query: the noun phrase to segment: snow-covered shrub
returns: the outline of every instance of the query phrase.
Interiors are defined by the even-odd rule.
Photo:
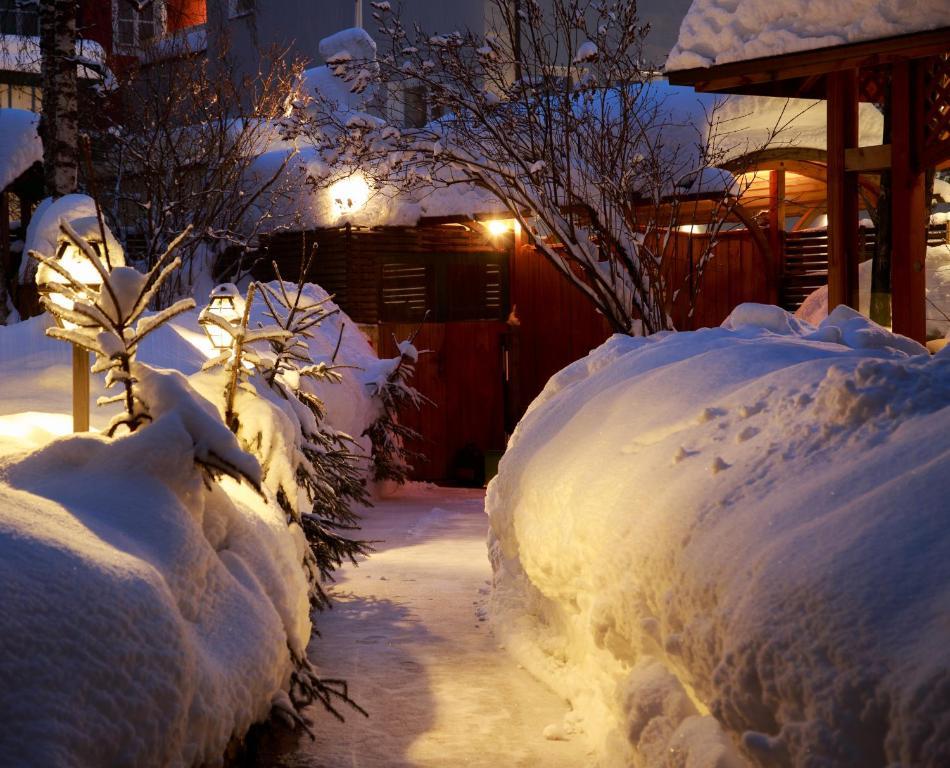
[[[380,360],[366,386],[380,405],[381,414],[363,433],[371,438],[373,449],[373,478],[377,481],[393,481],[400,484],[405,483],[413,467],[412,462],[425,459],[423,455],[408,448],[406,442],[420,439],[420,434],[400,421],[400,412],[407,407],[418,409],[430,401],[410,384],[418,360],[419,352],[413,344],[418,331],[408,339],[398,342],[393,338],[399,353],[398,357]]]
[[[839,307],[816,328],[775,307],[740,305],[721,328],[637,338],[617,336],[554,376],[519,424],[488,492],[495,626],[511,653],[574,705],[568,728],[586,732],[610,766],[690,765],[700,768],[752,765],[944,765],[950,740],[945,611],[950,599],[950,539],[945,521],[950,493],[950,354],[929,355],[917,342],[891,334],[846,307]]]
[[[287,516],[288,523],[302,527],[310,547],[303,557],[314,607],[323,608],[330,603],[321,585],[343,561],[368,552],[368,545],[345,534],[360,527],[352,506],[368,502],[362,456],[356,454],[353,439],[326,424],[326,411],[320,398],[301,384],[306,381],[340,382],[339,367],[330,360],[312,358],[307,342],[314,337],[314,330],[328,315],[326,300],[314,302],[305,295],[303,276],[296,286],[281,281],[249,287],[242,321],[234,325],[206,310],[203,320],[214,323],[232,337],[233,347],[207,363],[208,370],[222,364],[225,371],[225,418],[246,447],[263,461],[265,483]],[[247,325],[258,290],[264,301],[269,325],[250,330]]]

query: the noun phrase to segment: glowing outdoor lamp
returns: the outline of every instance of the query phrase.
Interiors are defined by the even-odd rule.
[[[210,293],[209,304],[201,313],[199,320],[205,331],[213,347],[217,350],[221,351],[232,348],[234,338],[222,328],[206,319],[208,314],[213,314],[234,326],[238,325],[242,321],[245,305],[245,301],[236,285],[232,283],[224,283],[214,287]]]
[[[500,237],[510,232],[514,232],[516,235],[520,233],[520,223],[515,219],[491,219],[483,222],[483,223],[489,235],[494,238]]]
[[[73,432],[84,432],[89,430],[90,414],[89,402],[90,394],[90,374],[89,351],[73,343],[72,368]],[[59,246],[56,260],[59,266],[65,270],[75,282],[84,285],[90,294],[99,292],[102,285],[102,277],[76,245],[67,241],[62,241]],[[62,293],[62,286],[66,286],[66,279],[54,270],[41,263],[36,270],[36,280],[38,291],[42,294],[48,296],[51,302],[72,311],[75,301]],[[75,324],[63,321],[62,325],[67,328],[76,328]]]
[[[331,185],[328,192],[333,202],[337,215],[341,216],[358,211],[364,207],[369,200],[371,190],[367,179],[361,172],[357,171],[350,175],[340,179]]]

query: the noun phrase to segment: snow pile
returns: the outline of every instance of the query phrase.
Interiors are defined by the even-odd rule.
[[[851,2],[817,3],[806,0],[694,0],[681,25],[678,40],[665,63],[667,71],[709,66],[887,37],[950,26],[950,7],[945,0],[855,0]]]
[[[927,337],[943,337],[950,333],[950,245],[928,246],[926,258],[927,328]],[[809,295],[796,312],[796,317],[813,324],[819,323],[828,315],[827,300],[827,286],[822,286]],[[867,317],[870,312],[871,270],[872,262],[868,259],[859,266],[859,311]]]
[[[37,131],[39,116],[28,110],[1,108],[0,113],[0,190],[4,189],[35,163],[42,160],[42,144]]]
[[[306,582],[300,566],[303,533],[289,529],[279,508],[229,479],[207,487],[194,462],[208,452],[252,464],[226,428],[207,429],[216,419],[212,405],[196,401],[179,374],[155,374],[142,383],[153,397],[155,422],[134,434],[111,441],[95,435],[65,437],[32,454],[0,460],[0,571],[6,594],[0,625],[0,707],[5,719],[0,749],[11,764],[52,766],[99,765],[178,766],[219,763],[230,739],[268,715],[273,697],[287,684],[292,667],[288,647],[300,654],[310,635]],[[181,409],[183,392],[194,407]]]
[[[102,237],[94,200],[87,195],[75,193],[56,198],[45,198],[36,208],[27,228],[24,254],[35,251],[49,258],[57,256],[59,245],[66,239],[61,229],[62,222],[67,222],[79,237],[91,243],[101,243]],[[104,227],[110,265],[124,266],[124,250],[109,228]],[[21,262],[19,270],[19,284],[28,284],[35,279],[38,266],[36,260],[26,257]]]
[[[574,710],[552,733],[586,732],[608,765],[687,765],[694,768],[754,765],[946,765],[950,717],[945,616],[950,608],[950,538],[946,531],[950,478],[950,354],[931,357],[914,341],[890,334],[847,308],[839,308],[816,328],[775,307],[740,305],[721,328],[637,338],[617,336],[552,378],[519,425],[488,493],[494,627],[516,658],[573,704]]]

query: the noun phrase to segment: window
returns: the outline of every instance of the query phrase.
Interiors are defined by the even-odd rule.
[[[0,0],[0,34],[9,35],[35,36],[39,35],[39,17],[37,0]]]
[[[422,128],[427,122],[427,115],[426,92],[425,86],[407,86],[404,91],[404,126],[412,128]]]
[[[41,108],[41,89],[37,86],[26,84],[20,84],[0,83],[0,108],[13,108],[24,109],[39,112]]]
[[[255,0],[229,0],[230,18],[236,18],[252,14],[253,14],[255,9]]]
[[[160,35],[163,29],[163,4],[157,0],[115,0],[115,41],[117,47],[126,48],[138,48],[146,45],[156,37]]]

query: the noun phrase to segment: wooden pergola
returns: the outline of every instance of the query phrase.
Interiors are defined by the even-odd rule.
[[[667,73],[671,84],[692,86],[701,92],[823,99],[827,101],[827,191],[829,251],[829,309],[841,304],[858,307],[859,207],[859,175],[890,171],[892,187],[891,208],[892,246],[892,314],[894,331],[924,342],[926,334],[926,287],[925,283],[926,233],[929,204],[926,198],[927,171],[950,164],[950,26],[924,32]],[[858,107],[861,100],[885,106],[888,87],[891,95],[884,116],[890,143],[867,147],[858,147]],[[782,172],[771,174],[772,184],[779,187],[784,181]],[[772,197],[782,197],[778,188]]]

